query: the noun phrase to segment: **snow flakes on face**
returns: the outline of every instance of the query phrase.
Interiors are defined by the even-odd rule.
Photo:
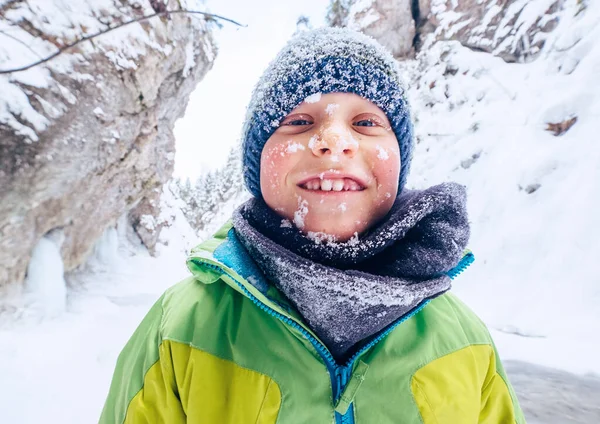
[[[315,232],[309,231],[306,235],[307,238],[313,240],[316,245],[324,245],[333,247],[337,247],[345,245],[348,246],[356,246],[359,242],[358,234],[356,231],[350,239],[343,243],[340,243],[337,237],[334,235],[323,232]]]
[[[314,149],[316,145],[316,144],[319,140],[319,136],[316,134],[314,134],[310,139],[308,145],[309,149]]]
[[[286,151],[289,155],[291,153],[295,153],[299,151],[303,151],[305,150],[305,146],[299,143],[295,143],[290,140],[288,143],[286,150]]]
[[[272,161],[272,164],[274,164],[273,160],[275,156],[279,155],[280,156],[285,156],[284,149],[285,151],[285,146],[281,145],[280,143],[269,148],[264,150],[264,157]]]
[[[353,236],[346,242],[348,246],[357,246],[359,243],[360,242],[358,233],[356,231]]]
[[[339,110],[340,105],[335,103],[331,103],[327,105],[325,111],[329,116],[333,116],[333,115],[338,108]]]
[[[319,92],[314,94],[313,94],[305,98],[304,102],[310,104],[319,102],[321,98],[321,93]]]
[[[308,206],[308,201],[298,196],[298,209],[294,213],[294,223],[296,227],[300,229],[304,228],[305,224],[304,220],[309,211]]]
[[[312,240],[314,240],[315,244],[319,245],[322,244],[333,244],[337,242],[337,237],[333,235],[322,232],[313,232],[309,231],[307,234],[307,237]]]
[[[376,148],[378,152],[378,153],[377,157],[381,160],[385,161],[389,159],[389,155],[386,149],[385,149],[379,145],[377,145]]]
[[[338,205],[338,209],[342,211],[343,212],[345,212],[347,210],[347,206],[345,202],[343,203],[342,203]]]

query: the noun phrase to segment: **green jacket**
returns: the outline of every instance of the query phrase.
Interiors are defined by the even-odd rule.
[[[337,364],[324,346],[274,288],[261,292],[247,280],[262,277],[227,224],[210,240],[195,248],[187,264],[193,275],[168,289],[148,313],[120,355],[108,397],[100,420],[101,424],[142,423],[274,424],[309,423],[406,424],[525,423],[523,416],[485,325],[452,294],[445,294],[423,304],[373,338],[345,364]],[[450,275],[455,277],[473,257],[469,253]]]

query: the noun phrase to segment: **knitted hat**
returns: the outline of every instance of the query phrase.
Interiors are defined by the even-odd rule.
[[[354,93],[374,103],[386,114],[399,143],[401,165],[399,181],[399,193],[404,188],[409,171],[413,147],[412,125],[404,88],[399,75],[396,61],[387,50],[372,38],[360,33],[342,28],[321,28],[299,34],[290,40],[269,65],[255,88],[248,108],[243,130],[243,156],[245,185],[254,196],[261,197],[260,182],[260,162],[262,150],[266,142],[278,127],[282,119],[309,96],[319,93],[345,92]]]

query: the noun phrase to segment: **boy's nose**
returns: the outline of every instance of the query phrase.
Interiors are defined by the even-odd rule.
[[[321,157],[327,155],[329,155],[333,157],[341,155],[352,158],[357,151],[359,146],[357,141],[354,139],[349,131],[345,129],[337,127],[328,127],[323,129],[319,135],[315,135],[314,141],[308,145],[315,156]]]

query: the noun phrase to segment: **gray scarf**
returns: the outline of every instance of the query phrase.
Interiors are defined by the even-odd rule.
[[[389,213],[381,222],[358,239],[343,243],[316,242],[303,235],[298,229],[281,226],[282,219],[260,199],[253,198],[239,208],[233,215],[233,223],[236,233],[244,246],[266,276],[293,304],[309,326],[328,348],[336,359],[345,359],[360,342],[373,335],[419,306],[425,300],[438,296],[450,289],[450,278],[445,274],[458,264],[470,235],[466,209],[466,193],[464,187],[454,183],[446,183],[421,191],[403,189]]]

